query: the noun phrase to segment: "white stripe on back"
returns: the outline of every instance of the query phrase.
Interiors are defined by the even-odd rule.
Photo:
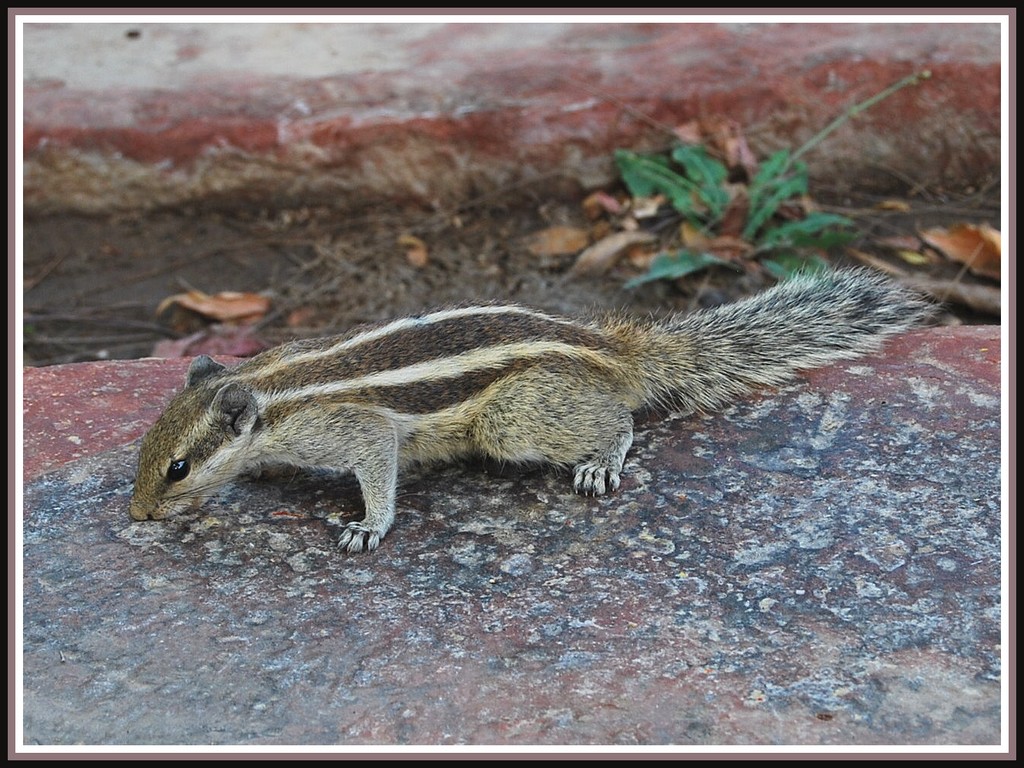
[[[510,362],[552,354],[557,354],[601,363],[602,359],[595,351],[562,342],[534,341],[475,349],[461,354],[415,364],[392,370],[376,372],[355,378],[328,382],[291,389],[256,393],[261,410],[271,404],[319,396],[339,394],[363,389],[384,387],[454,378],[473,372],[500,367]]]
[[[294,365],[307,363],[333,356],[367,343],[405,330],[429,325],[460,317],[505,314],[519,314],[565,325],[577,326],[572,321],[542,313],[528,308],[511,305],[500,305],[496,306],[474,306],[437,311],[423,316],[403,318],[369,330],[338,342],[326,348],[299,353],[277,361],[273,364],[241,374],[237,374],[237,380],[250,380],[270,376],[284,368]],[[436,363],[425,363],[422,365],[432,365]]]

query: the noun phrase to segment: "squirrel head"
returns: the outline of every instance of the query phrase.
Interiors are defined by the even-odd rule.
[[[253,432],[259,425],[258,405],[251,391],[239,384],[222,380],[226,368],[204,355],[195,359],[188,370],[185,387],[171,402],[142,441],[133,494],[128,512],[134,520],[163,519],[205,498],[218,488],[236,478],[245,467],[244,458]]]

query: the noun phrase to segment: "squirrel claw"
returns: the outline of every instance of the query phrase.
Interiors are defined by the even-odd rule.
[[[578,493],[595,496],[602,495],[607,491],[616,491],[620,485],[620,478],[619,473],[605,466],[592,463],[586,463],[576,466],[574,480],[574,490]]]
[[[338,540],[338,547],[354,554],[364,551],[374,551],[379,547],[381,536],[378,532],[368,528],[359,522],[348,523]]]

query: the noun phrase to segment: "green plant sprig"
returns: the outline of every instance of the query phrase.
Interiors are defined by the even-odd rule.
[[[763,257],[761,263],[776,276],[783,277],[796,271],[828,266],[815,252],[839,246],[854,239],[853,222],[844,216],[813,211],[800,220],[777,223],[775,214],[788,202],[797,200],[808,193],[808,169],[800,158],[823,141],[847,121],[905,87],[917,84],[931,77],[931,73],[926,70],[904,78],[871,97],[850,107],[795,151],[781,150],[774,153],[763,163],[747,187],[748,209],[741,237],[753,246],[749,257]],[[668,155],[643,155],[626,150],[617,150],[614,156],[624,183],[634,197],[647,197],[657,193],[663,194],[675,210],[707,237],[713,238],[732,200],[728,187],[728,169],[700,146],[678,145]],[[658,279],[675,279],[714,265],[736,266],[710,252],[683,248],[674,252],[657,254],[646,274],[628,282],[627,287]]]

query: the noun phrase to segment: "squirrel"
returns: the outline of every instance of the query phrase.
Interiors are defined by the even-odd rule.
[[[517,305],[486,304],[443,309],[330,337],[295,341],[270,349],[230,369],[203,355],[188,368],[185,385],[143,439],[129,512],[133,520],[162,519],[204,499],[239,476],[273,464],[354,472],[365,503],[365,518],[345,526],[337,545],[351,553],[375,550],[394,523],[399,470],[410,463],[447,461],[478,454],[506,462],[543,462],[573,467],[575,491],[596,496],[619,488],[625,455],[633,443],[633,412],[645,408],[706,412],[762,386],[782,384],[801,371],[876,350],[885,339],[921,324],[935,309],[926,299],[877,274],[855,269],[798,275],[748,299],[711,309],[646,321],[612,313],[578,321]]]

